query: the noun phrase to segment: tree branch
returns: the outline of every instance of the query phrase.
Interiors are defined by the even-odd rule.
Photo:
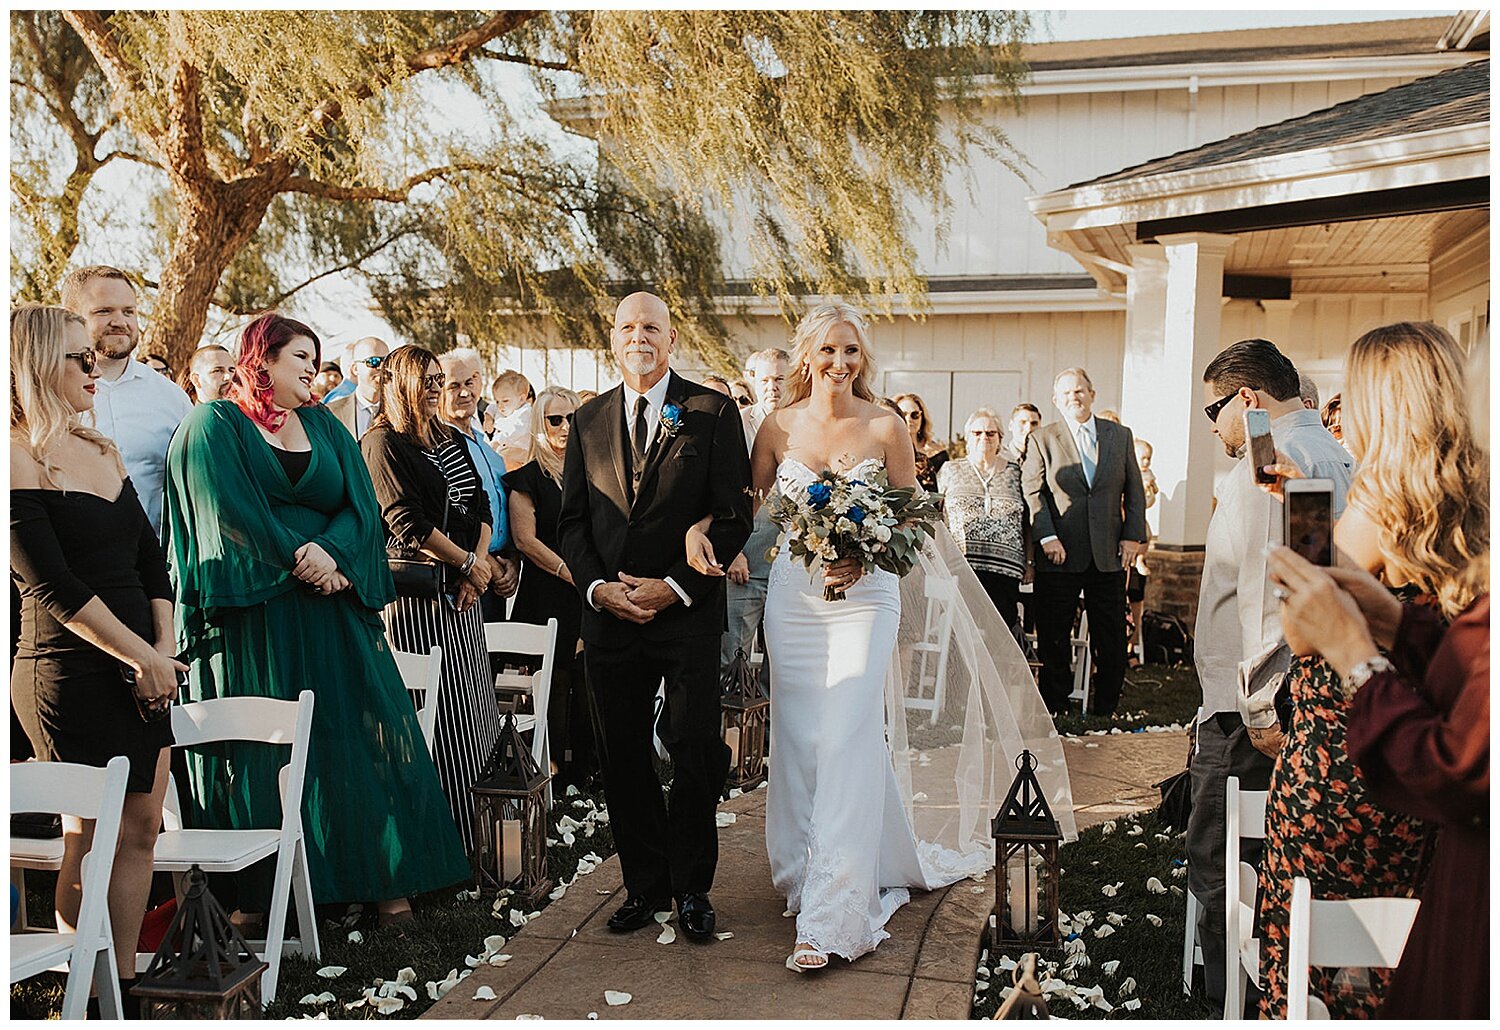
[[[391,187],[369,186],[351,186],[320,181],[307,176],[294,175],[288,178],[283,185],[284,190],[335,201],[376,201],[399,203],[406,201],[411,190],[417,186],[462,172],[487,172],[505,174],[487,163],[474,162],[457,164],[431,169],[410,177],[399,186]]]
[[[277,307],[300,291],[329,276],[355,268],[411,232],[410,227],[401,229],[384,240],[341,265],[330,268],[311,277],[272,298],[264,307],[248,310],[215,301],[216,305],[225,311],[238,316],[246,316]]]
[[[94,57],[110,86],[110,110],[123,119],[127,106],[127,98],[133,96],[139,88],[138,79],[101,13],[94,10],[64,10],[63,17],[80,37]],[[166,166],[170,163],[162,151],[161,140],[144,126],[134,127],[150,151],[154,151],[159,162]]]
[[[498,61],[519,64],[545,70],[575,72],[579,71],[578,67],[570,63],[549,61],[527,56],[493,51],[485,48],[479,48],[474,55]]]
[[[489,41],[507,34],[540,15],[541,11],[518,11],[500,11],[478,26],[459,34],[443,44],[427,48],[412,55],[406,61],[407,70],[413,74],[458,65]],[[341,117],[344,109],[339,101],[330,99],[317,106],[300,126],[286,137],[266,159],[265,164],[288,161],[302,141]],[[391,74],[384,73],[354,92],[356,100],[368,99],[391,82]]]

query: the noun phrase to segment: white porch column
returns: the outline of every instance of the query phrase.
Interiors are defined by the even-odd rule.
[[[1295,350],[1293,346],[1291,328],[1293,315],[1299,303],[1297,299],[1264,299],[1258,302],[1264,313],[1264,337],[1274,343],[1284,353]]]
[[[1153,443],[1153,467],[1161,492],[1154,523],[1158,547],[1174,552],[1202,550],[1212,503],[1215,449],[1221,446],[1202,416],[1202,370],[1219,350],[1224,259],[1236,236],[1189,232],[1159,237],[1157,243],[1130,247],[1132,270],[1127,288],[1127,328],[1122,401],[1125,416],[1135,433]]]

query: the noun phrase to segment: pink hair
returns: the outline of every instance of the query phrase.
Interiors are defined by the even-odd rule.
[[[277,408],[272,400],[273,391],[267,366],[274,361],[286,344],[296,337],[308,337],[314,344],[314,366],[320,362],[321,345],[318,336],[304,323],[268,311],[247,325],[240,336],[239,353],[230,384],[225,393],[250,419],[270,432],[278,432],[286,422],[287,413]],[[311,398],[304,406],[313,406],[319,402]]]

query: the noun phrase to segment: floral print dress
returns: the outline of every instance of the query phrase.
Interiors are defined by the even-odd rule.
[[[1289,915],[1293,878],[1309,878],[1314,899],[1417,896],[1429,832],[1421,821],[1384,809],[1370,799],[1345,744],[1349,702],[1343,699],[1339,677],[1320,657],[1294,657],[1288,673],[1293,708],[1290,728],[1270,778],[1264,854],[1259,881],[1261,894],[1257,931],[1261,944],[1261,1018],[1285,1019]],[[1309,992],[1325,1001],[1332,1019],[1371,1018],[1379,1007],[1392,970],[1312,968]]]

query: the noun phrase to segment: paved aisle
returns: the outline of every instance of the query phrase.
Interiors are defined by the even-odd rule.
[[[720,830],[721,858],[713,897],[721,930],[734,933],[731,939],[696,945],[683,935],[665,946],[650,929],[624,935],[610,934],[604,923],[625,899],[617,861],[613,858],[575,884],[505,946],[512,959],[503,967],[482,966],[430,1009],[423,1018],[514,1018],[523,1014],[579,1019],[596,1012],[599,1019],[773,1018],[784,1019],[851,1018],[966,1018],[968,1011],[980,933],[992,906],[993,884],[964,881],[945,890],[916,895],[887,926],[893,937],[852,966],[839,960],[823,973],[807,976],[788,971],[783,964],[793,944],[793,920],[782,917],[783,901],[772,888],[764,843],[764,790],[728,801],[720,811],[735,813],[735,823]],[[1069,741],[1066,746],[1080,826],[1155,805],[1150,783],[1180,768],[1184,747],[1179,734],[1134,734]],[[609,1006],[604,991],[629,992],[629,1004]],[[473,1000],[477,989],[491,987],[494,1000]]]

